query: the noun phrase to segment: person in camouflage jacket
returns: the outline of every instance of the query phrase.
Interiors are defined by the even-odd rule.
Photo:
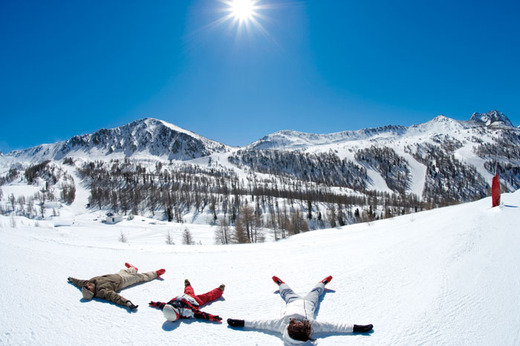
[[[128,263],[125,263],[126,269],[122,269],[118,274],[108,274],[94,277],[88,280],[80,280],[72,277],[68,277],[68,281],[81,289],[83,297],[87,300],[91,300],[94,297],[112,302],[118,305],[125,306],[133,310],[137,309],[139,305],[134,305],[131,301],[121,296],[117,292],[125,288],[142,282],[146,282],[158,278],[165,273],[165,269],[161,269],[141,274],[142,273],[137,273],[138,268]]]

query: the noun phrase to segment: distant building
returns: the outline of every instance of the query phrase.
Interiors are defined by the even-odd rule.
[[[105,222],[108,224],[114,224],[122,221],[122,216],[120,215],[115,215],[111,213],[107,213],[106,216]]]

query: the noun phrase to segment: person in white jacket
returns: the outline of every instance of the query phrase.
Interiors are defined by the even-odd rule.
[[[327,277],[321,281],[304,297],[299,296],[286,284],[276,276],[272,276],[272,280],[279,286],[279,292],[286,305],[281,318],[269,320],[251,320],[227,319],[228,325],[232,327],[245,327],[255,329],[280,332],[283,340],[286,345],[294,345],[301,344],[307,341],[314,341],[312,335],[316,333],[350,333],[357,332],[364,333],[369,332],[373,329],[373,324],[365,325],[360,325],[341,323],[320,322],[315,320],[315,313],[318,307],[319,299],[324,292],[325,285],[332,280],[332,276]]]

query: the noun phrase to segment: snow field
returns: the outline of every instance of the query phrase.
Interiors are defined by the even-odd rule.
[[[160,311],[147,306],[148,301],[166,301],[182,292],[184,279],[189,278],[196,293],[203,293],[225,282],[224,297],[201,309],[224,318],[269,319],[278,317],[284,305],[270,276],[278,275],[297,292],[304,294],[329,273],[334,277],[327,290],[317,316],[318,320],[374,324],[374,332],[368,335],[320,335],[319,345],[516,345],[520,343],[520,280],[517,273],[520,260],[520,236],[517,225],[520,220],[520,192],[503,195],[504,206],[492,209],[490,199],[369,223],[304,233],[279,242],[239,245],[166,245],[164,237],[166,226],[136,219],[115,225],[106,225],[93,221],[94,215],[59,216],[54,222],[63,224],[56,228],[52,222],[38,221],[0,216],[0,278],[0,345],[11,345],[127,344],[134,345],[168,344],[219,345],[282,345],[279,335],[247,330],[234,330],[223,324],[192,320],[174,323],[166,322]],[[140,272],[165,268],[164,278],[125,289],[120,293],[140,307],[136,313],[103,301],[83,301],[79,290],[67,282],[67,276],[85,279],[98,275],[117,272],[124,267],[124,261],[136,265]],[[193,227],[194,237],[213,237],[213,229],[208,226]],[[121,229],[128,234],[128,243],[121,243],[118,239]]]

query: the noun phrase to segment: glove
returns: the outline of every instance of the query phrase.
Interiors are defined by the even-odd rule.
[[[227,322],[229,326],[234,327],[244,327],[245,320],[233,319],[227,319]]]
[[[353,332],[360,333],[365,333],[369,332],[373,329],[373,325],[372,324],[364,325],[355,325],[354,323]]]
[[[219,322],[223,321],[222,320],[222,318],[220,316],[216,315],[210,315],[209,318],[210,321]]]
[[[159,302],[151,301],[149,304],[150,307],[158,308],[162,310],[166,304],[167,303],[161,302]]]
[[[132,310],[136,310],[138,307],[138,305],[134,305],[131,301],[127,301],[126,306],[130,308]]]

